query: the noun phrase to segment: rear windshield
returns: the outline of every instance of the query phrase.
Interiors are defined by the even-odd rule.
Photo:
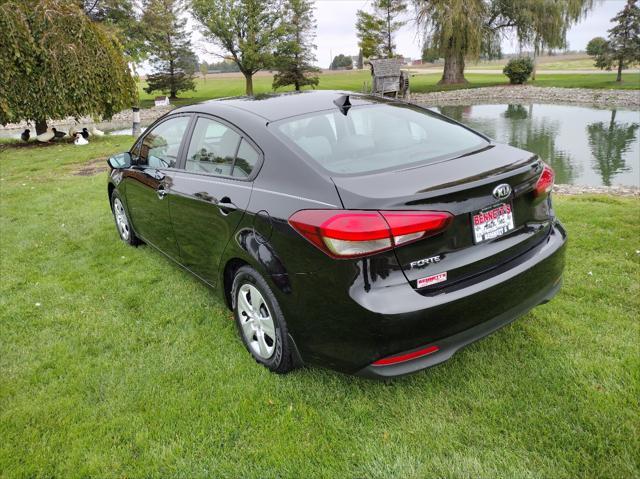
[[[278,131],[329,172],[340,174],[356,174],[429,163],[484,147],[487,143],[483,137],[454,123],[449,122],[412,105],[396,104],[392,105],[378,104],[379,105],[351,107],[345,115],[337,108],[281,121],[273,124]]]

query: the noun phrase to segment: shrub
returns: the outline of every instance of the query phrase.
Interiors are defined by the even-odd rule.
[[[534,67],[532,59],[528,57],[517,58],[511,59],[503,69],[503,73],[509,78],[511,84],[522,84],[527,81],[533,71]]]

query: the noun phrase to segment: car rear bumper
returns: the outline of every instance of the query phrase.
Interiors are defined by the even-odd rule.
[[[330,298],[318,297],[310,303],[301,299],[296,309],[287,312],[287,317],[293,320],[290,328],[305,362],[318,364],[348,373],[371,377],[383,378],[409,374],[445,361],[462,347],[489,334],[523,315],[537,305],[551,299],[560,290],[566,244],[566,233],[561,224],[555,223],[547,237],[529,251],[486,273],[463,283],[451,285],[439,292],[421,293],[408,284],[386,278],[380,279],[367,289],[362,287],[358,276],[353,277],[345,284],[340,283],[341,274],[320,273],[305,275],[296,286],[312,290],[321,281],[334,283],[335,295]],[[391,365],[380,366],[372,364],[381,359],[410,352],[437,345],[438,351],[422,357]],[[371,270],[372,264],[366,268],[362,264],[360,276]]]
[[[434,366],[447,360],[460,349],[488,335],[512,322],[538,305],[549,301],[559,292],[562,282],[560,277],[555,284],[531,297],[526,301],[507,311],[489,320],[456,334],[423,346],[419,349],[426,349],[430,347],[438,347],[436,352],[414,359],[390,365],[379,365],[370,364],[356,373],[360,376],[379,379],[402,376],[416,372],[420,370]]]

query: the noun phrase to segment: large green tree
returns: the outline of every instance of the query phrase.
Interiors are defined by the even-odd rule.
[[[194,76],[197,60],[191,46],[190,36],[186,30],[186,19],[184,15],[184,5],[182,0],[145,0],[142,22],[148,50],[150,54],[149,59],[154,72],[147,76],[147,85],[145,92],[161,91],[170,94],[170,98],[175,99],[180,91],[195,90]]]
[[[130,62],[135,63],[139,63],[146,57],[146,51],[143,30],[140,22],[141,10],[141,5],[139,0],[80,0],[81,5],[89,17],[94,21],[99,22],[106,28],[110,29],[119,39]]]
[[[225,54],[219,56],[231,58],[237,65],[245,78],[247,95],[253,95],[253,75],[258,71],[271,67],[273,63],[273,52],[284,33],[281,20],[280,4],[279,0],[192,0],[192,9],[194,17],[203,25],[205,35],[220,48],[224,50]]]
[[[417,11],[417,21],[424,28],[430,44],[437,48],[445,60],[443,76],[440,83],[447,84],[466,83],[464,76],[465,59],[478,58],[485,49],[495,49],[501,37],[514,32],[522,44],[532,44],[537,49],[565,44],[566,32],[569,26],[583,15],[593,5],[593,0],[413,0]]]
[[[609,35],[608,40],[602,47],[601,50],[596,56],[596,66],[602,69],[610,70],[614,65],[617,66],[617,77],[616,81],[622,82],[622,70],[630,65],[640,63],[640,9],[637,4],[637,0],[628,0],[623,10],[618,13],[615,17],[610,20],[616,24],[608,31]]]
[[[566,35],[569,27],[583,17],[593,5],[593,0],[520,0],[507,10],[507,14],[514,24],[515,31],[521,46],[530,46],[533,50],[533,56],[534,68],[532,74],[532,80],[536,78],[537,57],[545,49],[558,49],[567,47]]]
[[[372,4],[374,12],[370,13],[363,10],[358,10],[357,14],[356,29],[359,42],[359,46],[363,51],[363,55],[368,58],[374,57],[385,56],[389,58],[393,58],[395,49],[394,36],[399,29],[406,24],[406,21],[399,19],[407,10],[407,4],[406,0],[374,0]]]
[[[376,58],[382,56],[381,51],[381,47],[383,42],[382,29],[382,25],[383,21],[371,13],[361,10],[357,11],[356,29],[358,40],[358,44],[365,58]]]
[[[78,117],[86,115],[109,117],[121,110],[137,103],[137,91],[119,41],[108,31],[99,24],[90,20],[78,3],[65,0],[5,0],[0,3],[0,124],[25,120],[35,122],[37,134],[46,131],[48,119],[59,119],[71,116]]]
[[[313,13],[313,3],[309,0],[288,0],[284,7],[283,18],[283,36],[276,49],[274,65],[277,72],[273,78],[273,89],[289,85],[294,85],[295,90],[300,90],[302,86],[317,86],[319,81],[317,74],[320,70],[312,64],[316,59],[312,51],[316,48],[313,43],[316,25]]]

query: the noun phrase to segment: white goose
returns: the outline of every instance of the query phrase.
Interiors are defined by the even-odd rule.
[[[105,135],[106,134],[102,131],[94,127],[93,126],[90,130],[90,134],[94,136],[100,137]]]

